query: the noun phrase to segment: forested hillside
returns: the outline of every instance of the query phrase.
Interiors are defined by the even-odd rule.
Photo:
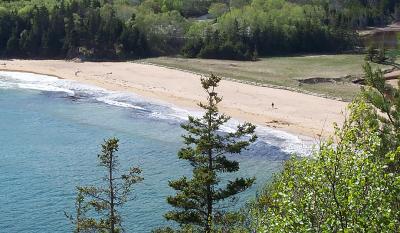
[[[369,26],[383,26],[390,23],[394,20],[400,20],[400,2],[397,0],[319,0],[320,4],[324,6],[325,9],[329,11],[331,15],[336,15],[337,21],[336,23],[345,24],[357,29],[363,28]]]
[[[44,1],[8,0],[0,0],[0,55],[8,57],[65,58],[81,57],[103,59],[122,59],[161,55],[174,55],[180,53],[188,57],[217,58],[248,60],[261,56],[280,54],[303,53],[342,52],[353,48],[359,43],[353,29],[376,25],[383,25],[399,18],[399,4],[394,0],[368,1],[356,0],[349,1],[339,0],[176,0],[49,0]]]

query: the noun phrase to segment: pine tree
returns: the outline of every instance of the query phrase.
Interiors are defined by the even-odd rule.
[[[372,104],[379,113],[380,114],[375,114],[375,118],[379,121],[381,126],[380,135],[382,140],[381,153],[379,154],[385,155],[386,153],[400,149],[400,90],[386,83],[383,72],[380,68],[374,70],[368,62],[364,67],[366,86],[362,88],[362,93],[365,99]],[[393,160],[389,168],[392,171],[400,173],[400,160],[398,158]],[[399,81],[398,85],[400,85]]]
[[[201,79],[202,86],[208,95],[207,99],[207,103],[200,103],[199,106],[205,110],[205,114],[200,119],[189,115],[188,122],[182,125],[182,128],[186,130],[187,134],[182,136],[186,146],[179,151],[178,158],[189,161],[193,169],[193,173],[192,178],[185,177],[169,182],[170,187],[176,190],[178,194],[167,197],[167,202],[176,209],[165,214],[166,219],[176,221],[183,228],[208,233],[214,231],[218,226],[218,218],[223,215],[224,208],[218,205],[221,201],[232,198],[235,195],[249,188],[254,182],[255,178],[238,178],[228,181],[225,187],[221,184],[220,173],[231,173],[239,171],[239,163],[233,160],[229,160],[227,156],[240,153],[256,140],[255,130],[255,126],[249,123],[237,126],[236,132],[225,133],[221,132],[221,127],[231,118],[223,114],[219,114],[217,105],[223,100],[215,91],[221,79],[217,76],[211,75],[211,77]]]
[[[76,212],[74,217],[72,214],[68,214],[64,211],[65,215],[70,221],[75,226],[74,233],[92,232],[96,229],[92,226],[96,226],[96,222],[94,218],[91,218],[87,217],[87,215],[90,209],[90,203],[85,202],[85,197],[79,187],[77,187],[77,195],[75,201],[75,210]]]
[[[362,88],[363,96],[381,113],[375,117],[382,123],[382,137],[385,142],[384,144],[387,151],[394,150],[400,145],[396,142],[400,142],[400,90],[386,83],[383,71],[379,68],[373,69],[370,63],[367,62],[364,66],[365,80],[366,86]],[[378,64],[389,65],[396,69],[400,69],[400,64],[396,62],[397,58],[395,54],[390,57],[385,49],[381,49],[369,48],[365,60]]]
[[[117,210],[128,201],[132,185],[142,181],[144,179],[138,175],[142,172],[139,168],[135,167],[130,168],[129,173],[118,176],[116,173],[119,167],[118,156],[114,153],[118,151],[118,139],[114,138],[111,138],[102,145],[102,150],[98,157],[100,161],[99,166],[106,168],[106,175],[103,179],[105,185],[101,187],[92,186],[78,187],[79,194],[86,198],[91,198],[88,202],[101,217],[96,221],[91,221],[91,225],[87,227],[96,229],[100,232],[116,233],[122,231],[121,218]],[[80,223],[78,220],[76,224]]]
[[[367,48],[367,49],[365,57],[365,61],[370,62],[372,62],[378,64],[392,66],[397,69],[400,69],[400,64],[396,62],[396,55],[390,55],[390,57],[387,53],[387,50],[384,48],[378,48],[371,46]]]

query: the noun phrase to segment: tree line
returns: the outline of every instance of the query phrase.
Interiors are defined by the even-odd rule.
[[[216,19],[216,24],[202,23],[202,22],[192,25],[188,34],[188,40],[183,49],[183,53],[189,57],[216,58],[246,60],[253,60],[260,56],[264,56],[300,53],[314,53],[341,52],[353,49],[357,42],[357,36],[350,28],[345,25],[340,25],[336,26],[325,20],[327,16],[325,12],[320,6],[310,5],[301,5],[283,0],[253,0],[251,3],[240,8],[234,8]]]
[[[253,185],[255,178],[237,178],[233,180],[222,180],[221,173],[233,173],[239,170],[239,163],[229,157],[241,152],[257,139],[254,132],[255,126],[249,123],[237,126],[236,132],[222,133],[219,128],[228,121],[229,117],[218,112],[218,105],[222,100],[216,90],[221,79],[213,75],[200,81],[207,95],[207,101],[198,105],[204,109],[204,115],[199,118],[189,116],[188,121],[181,126],[187,133],[182,136],[184,146],[178,153],[178,158],[188,162],[192,167],[192,176],[169,181],[169,186],[176,191],[175,195],[166,198],[172,209],[164,215],[166,219],[177,223],[177,227],[168,226],[152,230],[156,233],[189,233],[298,232],[400,232],[400,90],[385,83],[382,70],[372,68],[370,62],[399,65],[393,57],[388,57],[383,51],[371,51],[366,57],[367,62],[364,66],[366,84],[359,95],[348,107],[349,112],[342,127],[335,125],[335,134],[320,144],[311,157],[293,157],[284,163],[283,167],[264,188],[254,200],[250,200],[238,211],[229,210],[226,205],[219,205],[225,200],[229,200]],[[78,187],[75,208],[77,213],[67,216],[75,226],[75,232],[103,232],[114,233],[122,231],[121,217],[117,212],[128,199],[133,185],[142,181],[139,168],[133,167],[124,175],[116,174],[118,163],[116,153],[118,149],[118,140],[113,138],[106,141],[99,156],[100,164],[105,170],[104,187],[90,186]]]
[[[9,10],[0,7],[0,50],[3,55],[13,57],[37,57],[70,58],[82,56],[89,57],[106,58],[129,57],[138,57],[145,56],[147,52],[146,38],[137,28],[134,23],[134,17],[126,22],[121,21],[116,15],[115,9],[109,4],[101,4],[100,1],[84,0],[73,0],[71,1],[61,1],[50,8],[43,4],[28,4],[20,9],[12,8]]]
[[[328,12],[330,18],[334,19],[335,24],[346,24],[353,28],[358,29],[362,29],[369,26],[384,26],[391,23],[391,22],[400,20],[400,3],[396,0],[379,0],[375,1],[355,0],[344,1],[342,0],[320,0],[316,2],[322,5],[324,9]]]
[[[18,0],[14,1],[0,0],[0,56],[35,58],[70,58],[79,57],[91,59],[127,59],[151,56],[180,54],[189,57],[248,60],[255,59],[259,56],[267,56],[281,54],[341,52],[351,50],[360,43],[354,30],[368,26],[382,25],[399,18],[400,12],[399,4],[394,0],[376,1],[353,0],[349,1],[324,1],[254,0],[143,0],[139,1],[117,0],[60,0],[32,1]]]

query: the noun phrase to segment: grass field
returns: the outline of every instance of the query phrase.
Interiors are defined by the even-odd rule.
[[[287,87],[305,92],[311,92],[328,96],[341,98],[345,100],[350,100],[356,95],[359,90],[359,86],[352,83],[352,78],[344,78],[349,75],[358,76],[362,76],[362,65],[364,62],[364,55],[321,55],[319,56],[302,56],[262,58],[256,62],[248,61],[214,60],[208,59],[191,59],[171,57],[160,57],[141,60],[141,61],[205,74],[213,73],[221,76],[243,81],[250,81],[265,84]],[[319,82],[311,84],[302,83],[298,81],[310,78],[322,78],[331,79],[342,78],[339,80],[327,82]]]

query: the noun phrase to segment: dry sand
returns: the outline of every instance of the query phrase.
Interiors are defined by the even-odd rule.
[[[82,63],[59,60],[0,60],[0,70],[20,71],[51,75],[61,78],[75,80],[80,82],[94,85],[115,91],[132,92],[153,99],[157,99],[172,103],[178,106],[186,108],[197,108],[197,102],[205,100],[205,93],[200,86],[200,76],[190,73],[156,66],[126,62],[86,62]],[[342,123],[347,103],[339,101],[283,90],[250,85],[229,81],[222,81],[217,91],[224,97],[220,107],[221,111],[237,119],[251,122],[261,125],[280,129],[295,134],[317,138],[321,135],[325,137],[333,132],[333,122]],[[273,101],[275,108],[270,107]]]

